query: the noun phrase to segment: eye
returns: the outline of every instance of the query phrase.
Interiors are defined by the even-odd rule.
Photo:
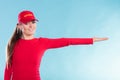
[[[23,23],[26,25],[28,25],[28,22],[25,22],[27,23]]]
[[[32,22],[33,24],[37,22],[35,21],[34,19]]]
[[[28,21],[27,23],[24,24],[27,25],[28,25]]]

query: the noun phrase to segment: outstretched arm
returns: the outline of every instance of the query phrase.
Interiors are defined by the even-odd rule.
[[[106,37],[101,38],[97,37],[94,37],[93,40],[93,42],[96,42],[108,40],[108,38]]]
[[[57,48],[64,47],[70,45],[82,45],[93,44],[93,38],[58,38],[54,39],[46,38],[41,39],[46,42],[46,45],[45,45],[48,49]]]
[[[101,38],[95,37],[93,38],[58,38],[54,39],[46,38],[41,39],[46,42],[46,45],[45,45],[48,49],[57,48],[64,47],[70,45],[84,45],[93,44],[95,42],[106,40],[109,38]]]

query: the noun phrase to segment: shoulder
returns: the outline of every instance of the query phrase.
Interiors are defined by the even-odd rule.
[[[42,37],[37,38],[40,40],[46,40],[50,38]]]
[[[49,38],[45,37],[40,37],[38,38],[40,42],[48,42],[49,40]]]

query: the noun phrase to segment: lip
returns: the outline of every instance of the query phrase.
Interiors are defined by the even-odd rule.
[[[35,31],[33,29],[29,29],[30,32]]]

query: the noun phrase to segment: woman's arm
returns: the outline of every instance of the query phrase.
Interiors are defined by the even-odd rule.
[[[108,38],[106,37],[101,38],[97,37],[94,37],[93,40],[93,42],[96,42],[108,40]]]
[[[12,66],[11,66],[7,64],[6,63],[4,74],[4,80],[11,80],[12,72]]]
[[[95,42],[107,40],[109,38],[101,38],[96,37],[92,38],[57,38],[53,39],[49,38],[44,38],[42,39],[44,43],[45,40],[46,44],[45,45],[48,49],[57,48],[63,47],[71,45],[84,45],[93,44]]]
[[[46,42],[46,47],[49,49],[53,48],[57,48],[64,47],[70,45],[82,45],[93,44],[93,38],[58,38],[54,39],[48,38],[44,38],[44,39]]]

